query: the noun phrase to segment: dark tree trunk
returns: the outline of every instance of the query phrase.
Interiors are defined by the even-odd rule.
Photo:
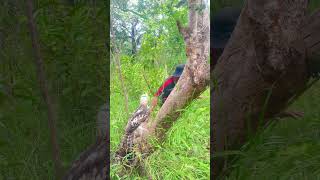
[[[214,87],[214,96],[212,96],[212,131],[211,138],[214,155],[218,156],[223,151],[236,149],[244,143],[248,134],[248,129],[252,132],[256,132],[258,128],[264,125],[273,117],[286,109],[290,100],[305,90],[309,78],[307,67],[307,57],[311,56],[316,50],[319,50],[319,29],[320,21],[313,16],[306,18],[307,1],[301,0],[286,1],[266,0],[247,0],[231,38],[217,64],[213,71],[213,75],[211,80]],[[224,158],[215,158],[212,162],[214,167],[213,174],[214,179],[221,172],[224,162]]]
[[[136,55],[137,51],[137,40],[136,35],[137,37],[136,31],[137,33],[136,27],[138,23],[138,20],[134,20],[132,23],[131,30],[131,37],[130,35],[131,39],[132,49],[132,54],[133,56]]]

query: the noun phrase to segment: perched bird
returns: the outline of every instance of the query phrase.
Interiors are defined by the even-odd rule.
[[[106,104],[102,105],[99,109],[99,110],[97,114],[97,120],[96,124],[97,130],[97,134],[98,138],[102,138],[106,136],[107,134],[107,119],[109,116],[109,111],[110,111],[108,106],[106,105],[108,104]]]
[[[108,168],[108,148],[107,141],[104,139],[98,139],[98,140],[95,144],[91,145],[88,149],[81,153],[77,160],[75,160],[72,164],[70,169],[68,170],[63,179],[66,180],[104,180],[108,178],[109,177]]]
[[[66,173],[63,180],[104,180],[109,177],[108,168],[108,142],[107,144],[108,138],[108,134],[107,123],[109,119],[109,106],[105,103],[99,110],[97,116],[97,141],[86,150],[80,154],[78,158],[73,162],[70,169]]]
[[[126,132],[131,133],[138,128],[140,124],[146,120],[149,116],[149,115],[148,96],[145,94],[141,96],[140,100],[140,104],[138,108],[133,114],[131,118],[129,120],[126,128]]]
[[[133,151],[135,132],[140,128],[141,129],[140,125],[148,120],[150,114],[150,110],[148,104],[148,96],[145,94],[141,96],[140,100],[140,104],[136,111],[133,114],[130,119],[129,119],[126,127],[124,136],[122,138],[119,149],[116,153],[116,159],[119,160],[123,159],[124,157],[129,156],[128,161],[129,159],[129,163],[132,162],[133,156],[134,156]]]
[[[70,168],[66,173],[63,179],[66,180],[104,180],[109,178],[108,167],[110,163],[108,160],[108,134],[107,122],[109,121],[109,105],[105,104],[106,105],[101,106],[98,112],[97,117],[97,141],[86,150],[80,154],[78,158],[73,162]],[[129,154],[133,151],[134,139],[138,129],[143,128],[139,126],[148,120],[150,112],[148,105],[148,95],[142,95],[140,99],[140,105],[129,120],[119,149],[115,155],[122,158]],[[128,162],[133,162],[131,156],[131,160]]]

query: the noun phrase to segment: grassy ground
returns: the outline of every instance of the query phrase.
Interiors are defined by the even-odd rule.
[[[263,131],[256,136],[251,138],[250,142],[242,148],[242,154],[238,160],[232,164],[231,175],[227,179],[244,179],[253,180],[258,179],[262,180],[277,179],[285,180],[290,179],[298,180],[303,179],[313,180],[320,179],[320,140],[320,84],[319,82],[310,89],[291,106],[290,109],[303,111],[305,114],[303,118],[299,119],[295,119],[287,118],[279,122],[270,124]]]
[[[210,111],[209,94],[208,90],[201,95],[202,98],[195,100],[193,103],[183,110],[184,112],[167,134],[167,137],[165,141],[152,155],[147,158],[145,162],[147,174],[155,179],[209,179],[210,167],[210,157],[209,148],[210,132],[209,113]],[[128,119],[124,110],[124,98],[121,93],[121,92],[112,87],[114,90],[111,89],[111,104],[110,108],[111,118],[110,126],[111,148],[111,155],[114,153],[118,145]],[[131,113],[138,107],[139,100],[139,96],[131,96],[129,99],[129,107]],[[128,179],[145,179],[147,177],[139,176],[135,170],[121,178]],[[111,167],[111,179],[119,179],[118,172],[119,165],[112,164]],[[159,73],[154,76],[159,78]],[[112,82],[116,81],[116,77],[112,81]]]

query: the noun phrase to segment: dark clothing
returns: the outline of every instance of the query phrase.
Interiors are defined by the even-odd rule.
[[[185,66],[185,64],[181,64],[176,66],[175,71],[170,77],[165,80],[165,81],[160,87],[157,91],[157,93],[153,96],[158,97],[162,98],[161,99],[161,105],[165,102],[167,98],[170,94],[172,90],[173,90],[183,71]]]
[[[216,14],[215,15],[211,20],[212,22],[213,28],[210,29],[211,33],[210,41],[211,45],[211,53],[210,55],[213,63],[212,67],[214,68],[219,58],[222,54],[225,47],[236,25],[239,16],[241,12],[241,9],[230,7],[226,7],[228,8],[224,8]]]
[[[221,10],[211,19],[213,27],[211,30],[211,35],[212,33],[211,40],[212,44],[211,42],[213,48],[223,49],[227,43],[236,25],[239,15],[240,17],[241,9],[232,7],[226,7]]]
[[[162,98],[161,99],[161,104],[162,104],[166,101],[167,97],[168,97],[175,86],[176,85],[175,82],[177,82],[179,78],[180,77],[171,76],[170,77],[166,79],[166,80],[159,88],[157,92],[154,96]]]
[[[179,77],[180,77],[184,69],[185,64],[181,64],[177,66],[176,67],[175,71],[172,75],[172,76]]]

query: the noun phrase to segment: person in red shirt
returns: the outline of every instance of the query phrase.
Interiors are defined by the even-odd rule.
[[[183,71],[185,65],[183,64],[179,64],[181,65],[176,66],[175,72],[169,77],[165,80],[165,81],[159,88],[155,94],[152,101],[152,107],[154,107],[156,106],[158,102],[158,98],[160,98],[161,102],[160,100],[161,105],[163,105],[167,98],[170,94],[173,89],[178,81]]]

